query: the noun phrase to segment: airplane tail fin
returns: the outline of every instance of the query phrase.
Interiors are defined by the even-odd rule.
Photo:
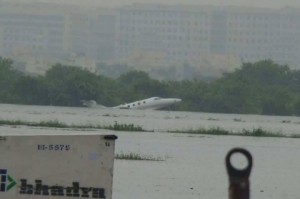
[[[79,101],[81,102],[83,106],[91,108],[97,108],[95,107],[102,108],[107,108],[105,106],[98,104],[97,103],[95,100],[83,100]]]
[[[83,100],[79,101],[81,102],[83,106],[89,107],[93,107],[97,105],[97,102],[94,100]]]

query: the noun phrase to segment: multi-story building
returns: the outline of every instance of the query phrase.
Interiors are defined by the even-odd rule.
[[[146,53],[156,53],[164,57],[167,63],[196,59],[200,56],[206,55],[210,53],[210,38],[211,26],[210,7],[201,7],[197,8],[177,6],[153,5],[138,5],[120,7],[118,14],[117,37],[117,48],[116,52],[118,58],[126,58],[134,52],[137,51]]]
[[[50,3],[6,3],[0,3],[0,55],[14,58],[30,57],[31,63],[34,63],[34,58],[49,60],[55,60],[62,63],[70,63],[76,65],[77,60],[82,60],[77,64],[90,63],[94,66],[96,62],[122,61],[140,67],[160,67],[184,65],[194,66],[202,71],[216,70],[225,71],[229,68],[239,67],[241,62],[252,62],[264,59],[271,59],[281,64],[287,64],[296,69],[300,60],[300,10],[288,8],[277,10],[273,9],[220,6],[196,6],[149,4],[136,4],[110,9],[95,7],[84,7],[76,5],[65,5]]]
[[[92,63],[82,67],[90,69],[92,65],[95,69],[95,62],[103,62],[112,60],[114,57],[114,51],[115,15],[108,9],[104,9],[85,7],[74,5],[66,5],[50,3],[12,3],[6,2],[1,4],[0,9],[0,44],[1,48],[0,53],[1,56],[10,57],[18,62],[34,64],[35,63],[48,63],[53,63],[57,62],[75,65],[79,65],[83,63]],[[46,66],[37,73],[44,73],[50,66]],[[33,71],[35,67],[27,67],[27,69],[32,68]],[[77,60],[87,60],[83,62]],[[37,64],[40,69],[41,64]]]
[[[282,64],[288,64],[295,68],[300,60],[299,58],[300,52],[300,24],[299,20],[300,14],[300,10],[296,12],[289,9],[273,10],[269,9],[265,9],[227,8],[222,18],[226,19],[224,33],[224,42],[226,47],[223,51],[223,53],[237,55],[243,62],[252,62],[264,59],[271,59]]]
[[[115,57],[115,47],[116,19],[116,15],[115,10],[101,8],[97,8],[94,13],[95,13],[90,26],[91,33],[90,44],[89,43],[91,54],[90,52],[90,57],[96,61],[97,62],[107,62],[112,61]]]
[[[155,52],[164,57],[165,64],[181,63],[187,61],[193,64],[200,64],[208,61],[212,63],[216,57],[221,57],[231,59],[237,58],[243,62],[252,62],[264,59],[271,59],[282,64],[288,64],[295,68],[298,65],[300,52],[300,24],[299,20],[300,14],[300,10],[287,8],[277,10],[273,9],[238,7],[198,6],[133,4],[132,6],[124,6],[118,9],[118,17],[116,46],[117,58],[128,59],[132,53],[137,52],[146,54]],[[221,59],[220,67],[225,66],[224,59]],[[227,63],[232,64],[229,60]]]
[[[60,56],[64,54],[64,47],[63,43],[64,39],[64,17],[62,14],[54,13],[44,12],[40,9],[38,5],[32,6],[28,4],[21,6],[17,4],[8,4],[0,7],[0,36],[1,54],[5,56],[9,56],[16,53],[23,53],[34,54],[38,56],[45,54],[52,56]],[[35,12],[30,12],[34,9],[36,9]]]

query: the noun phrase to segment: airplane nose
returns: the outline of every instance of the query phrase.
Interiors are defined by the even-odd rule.
[[[176,102],[181,102],[182,100],[178,98],[177,98],[173,101]]]

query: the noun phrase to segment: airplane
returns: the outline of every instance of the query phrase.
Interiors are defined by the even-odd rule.
[[[110,107],[106,107],[102,105],[96,104],[98,103],[94,100],[81,100],[82,104],[87,107],[96,108],[105,108],[124,109],[141,109],[145,110],[146,109],[155,110],[159,109],[181,102],[182,100],[178,98],[166,98],[156,97],[152,97],[150,98],[149,98],[133,102],[119,105],[118,106]]]

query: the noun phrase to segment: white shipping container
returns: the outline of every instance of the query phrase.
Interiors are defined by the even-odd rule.
[[[93,198],[112,199],[113,170],[115,142],[116,136],[112,135],[103,135],[95,133],[89,134],[86,131],[84,135],[78,133],[72,133],[60,135],[44,134],[32,134],[24,135],[20,134],[6,135],[0,134],[0,199],[17,199],[54,198],[58,199],[75,198]]]

